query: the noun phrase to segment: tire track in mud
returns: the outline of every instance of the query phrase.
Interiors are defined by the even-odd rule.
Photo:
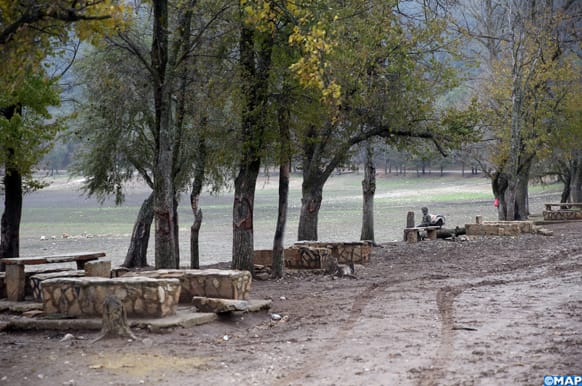
[[[354,327],[357,321],[367,306],[378,294],[378,289],[384,289],[390,285],[395,285],[411,280],[401,280],[395,281],[385,280],[381,282],[375,282],[368,286],[355,297],[348,317],[339,330],[336,339],[327,343],[320,351],[330,351],[337,347],[338,343],[344,340],[348,334]],[[279,380],[283,384],[290,384],[302,378],[318,367],[324,358],[320,356],[313,356],[304,360],[305,365],[290,373]]]
[[[476,282],[468,282],[464,284],[447,286],[437,289],[436,296],[436,302],[441,322],[441,337],[437,351],[428,368],[420,373],[419,384],[428,385],[438,385],[446,374],[448,364],[452,358],[453,348],[456,333],[455,329],[454,306],[455,299],[467,289],[489,286],[504,285],[539,280],[556,274],[556,268],[551,269],[548,262],[556,262],[561,259],[562,251],[549,255],[545,261],[534,262],[514,262],[500,270],[496,272],[488,272],[481,276],[476,272],[471,273],[466,277],[457,279],[466,280],[481,280]],[[391,287],[406,283],[431,279],[433,275],[419,272],[418,276],[405,279],[395,280],[386,279],[370,284],[354,297],[348,318],[338,329],[335,339],[329,341],[318,351],[331,352],[338,348],[338,343],[344,341],[351,332],[367,306],[382,292]],[[312,355],[303,359],[303,364],[285,376],[278,379],[281,384],[292,384],[304,378],[318,368],[327,359],[317,355]],[[524,276],[512,279],[487,279],[488,275],[497,277],[525,272]],[[532,274],[527,272],[540,267],[550,268],[541,273]],[[565,265],[577,264],[571,261]],[[427,291],[427,287],[418,290]],[[452,275],[449,279],[456,279]]]
[[[441,335],[438,349],[427,370],[422,372],[419,377],[418,384],[433,386],[440,384],[446,375],[447,367],[453,352],[454,341],[456,333],[455,329],[454,306],[455,299],[467,289],[522,283],[534,281],[550,277],[556,274],[555,269],[550,269],[544,274],[541,273],[511,280],[484,280],[474,283],[468,283],[455,286],[446,286],[438,289],[436,295],[436,301],[441,324]],[[519,269],[511,271],[514,272],[519,271]]]

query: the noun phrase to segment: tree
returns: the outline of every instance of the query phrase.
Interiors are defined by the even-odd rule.
[[[241,85],[243,98],[239,139],[242,145],[242,151],[238,165],[238,172],[234,182],[233,227],[233,239],[232,268],[254,272],[254,267],[252,260],[254,251],[253,234],[253,215],[256,180],[260,169],[261,155],[263,151],[265,127],[264,114],[267,108],[273,39],[270,28],[263,31],[252,24],[243,16],[240,26],[239,60]],[[247,2],[241,2],[240,7],[243,14],[250,11],[250,16],[255,11],[244,7]]]
[[[22,207],[22,180],[30,180],[32,167],[38,162],[47,149],[47,143],[53,139],[58,125],[53,124],[41,125],[41,119],[51,118],[46,109],[49,105],[59,105],[59,100],[53,88],[58,78],[50,75],[47,70],[48,65],[45,60],[49,57],[59,55],[58,49],[67,43],[74,35],[82,39],[92,39],[105,29],[120,26],[118,16],[123,8],[109,1],[97,1],[86,4],[82,2],[61,0],[28,2],[0,1],[0,53],[3,59],[0,63],[0,88],[3,92],[0,101],[0,119],[4,138],[0,147],[1,154],[0,159],[6,170],[4,181],[5,187],[5,208],[2,220],[2,240],[0,244],[0,256],[9,257],[19,256],[19,231]]]
[[[494,147],[490,152],[490,161],[495,170],[491,175],[494,194],[499,200],[499,218],[505,220],[525,219],[529,214],[527,196],[531,168],[537,160],[548,156],[546,149],[558,132],[555,127],[556,118],[570,90],[564,85],[578,78],[564,53],[569,51],[566,42],[572,39],[572,33],[566,32],[574,26],[573,19],[566,16],[576,7],[573,2],[555,2],[551,1],[533,2],[517,0],[506,2],[488,0],[473,15],[484,14],[484,18],[474,16],[475,26],[467,25],[466,31],[485,47],[483,65],[486,70],[480,94],[481,109],[484,113],[483,124],[487,127]]]
[[[209,58],[216,48],[203,39],[226,8],[211,9],[203,8],[210,13],[198,12],[192,2],[169,5],[171,12],[167,21],[175,33],[168,37],[168,56],[166,66],[171,75],[163,81],[165,89],[160,93],[159,71],[165,66],[161,63],[153,65],[159,59],[149,60],[147,44],[152,23],[149,5],[141,3],[136,10],[137,22],[125,30],[108,37],[106,45],[87,57],[82,73],[87,85],[87,99],[78,132],[87,143],[80,155],[76,171],[88,176],[86,189],[89,194],[95,194],[101,199],[108,195],[115,194],[119,204],[123,199],[123,184],[138,173],[155,194],[145,200],[135,224],[131,242],[124,266],[140,266],[145,265],[150,226],[154,218],[156,189],[162,189],[156,182],[156,173],[167,173],[172,180],[172,223],[172,228],[158,228],[157,232],[170,229],[172,234],[163,236],[172,238],[172,256],[179,257],[177,241],[177,193],[185,188],[193,176],[191,203],[195,215],[201,222],[201,214],[195,207],[205,179],[206,145],[205,131],[208,126],[210,101],[215,95],[207,89],[218,89],[213,72],[204,70],[213,65],[195,59],[198,50],[205,50]],[[178,261],[159,251],[155,262],[157,268],[177,267]],[[160,142],[167,144],[164,156],[160,155]],[[162,158],[167,169],[157,166]],[[162,131],[162,109],[166,122]],[[156,24],[156,30],[167,28]],[[214,65],[217,73],[222,67]],[[197,104],[188,102],[197,99]]]
[[[361,234],[360,239],[365,240],[375,241],[374,232],[374,197],[376,189],[376,170],[374,160],[374,156],[373,143],[367,142],[365,150],[366,154],[364,168],[364,178],[362,181],[363,205],[363,213]]]
[[[303,153],[302,161],[303,165],[302,204],[298,235],[299,240],[317,240],[318,215],[322,199],[323,186],[335,168],[344,162],[352,146],[375,136],[383,137],[390,143],[399,147],[414,146],[416,139],[427,139],[438,146],[439,138],[447,138],[453,146],[462,134],[469,134],[471,125],[438,124],[446,119],[453,121],[453,112],[439,113],[434,107],[435,98],[454,84],[455,79],[446,59],[449,43],[446,33],[446,24],[422,4],[409,8],[409,14],[405,14],[397,2],[367,1],[332,8],[335,15],[328,15],[327,22],[316,25],[329,27],[321,36],[327,46],[320,42],[319,55],[318,69],[322,80],[314,82],[308,66],[298,67],[306,78],[305,83],[315,88],[322,87],[325,98],[318,107],[320,114],[299,136]]]

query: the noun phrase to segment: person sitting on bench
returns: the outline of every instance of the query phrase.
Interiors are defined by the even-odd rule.
[[[421,209],[423,214],[421,224],[417,226],[419,227],[438,226],[443,226],[445,223],[445,218],[444,216],[439,214],[435,215],[429,213],[427,207],[422,207]]]

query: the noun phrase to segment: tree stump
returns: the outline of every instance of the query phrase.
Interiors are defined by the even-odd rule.
[[[102,326],[101,334],[91,343],[94,343],[104,338],[115,337],[128,337],[132,339],[137,339],[135,335],[131,331],[127,323],[126,311],[121,301],[117,297],[110,295],[105,298],[103,305]]]

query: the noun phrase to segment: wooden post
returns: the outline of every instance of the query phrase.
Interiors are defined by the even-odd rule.
[[[477,215],[479,216],[476,216],[476,224],[481,224],[483,223],[483,219],[481,215]]]
[[[415,215],[413,211],[409,211],[407,214],[406,228],[414,228],[415,226]]]
[[[415,226],[415,215],[413,211],[410,211],[407,213],[406,228],[414,228]],[[408,241],[408,235],[406,230],[405,229],[403,239],[404,241]]]

